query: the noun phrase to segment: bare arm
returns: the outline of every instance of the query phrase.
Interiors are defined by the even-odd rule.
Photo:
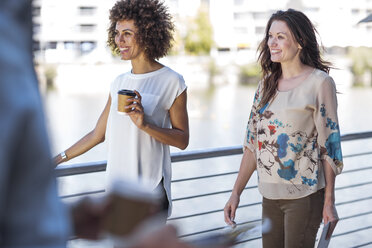
[[[239,171],[238,176],[235,182],[230,198],[225,206],[224,211],[225,222],[230,225],[234,225],[235,213],[240,201],[240,196],[244,189],[251,176],[256,168],[256,162],[254,153],[246,147],[241,162]]]
[[[103,142],[105,140],[105,136],[107,121],[111,104],[111,96],[109,96],[105,107],[98,120],[96,125],[94,129],[65,151],[67,158],[63,160],[60,154],[54,157],[55,165],[65,162],[86,152],[98,144]]]
[[[186,90],[178,96],[171,107],[169,111],[172,128],[161,128],[154,125],[146,122],[144,118],[143,108],[141,104],[141,98],[138,92],[136,92],[138,97],[132,100],[137,103],[135,104],[129,105],[128,108],[136,108],[128,114],[136,126],[160,142],[166,144],[177,147],[181,149],[185,149],[188,145],[189,141],[189,129],[187,107],[187,95]]]
[[[329,239],[330,238],[335,228],[338,221],[338,216],[337,211],[335,207],[335,174],[331,166],[327,161],[323,160],[323,164],[325,176],[326,183],[325,190],[324,202],[323,213],[323,218],[324,224],[331,222],[329,232],[328,230],[327,239]]]

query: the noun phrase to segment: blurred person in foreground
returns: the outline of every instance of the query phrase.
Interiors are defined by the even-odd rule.
[[[106,105],[93,130],[65,151],[55,157],[55,163],[58,164],[69,160],[86,152],[106,139],[108,143],[107,174],[107,184],[109,188],[113,181],[124,178],[138,180],[155,188],[162,190],[165,197],[164,210],[168,210],[169,216],[171,211],[171,163],[169,145],[184,149],[188,146],[189,136],[188,116],[186,105],[187,96],[185,83],[182,76],[168,67],[156,61],[167,54],[171,47],[174,27],[165,4],[157,0],[122,0],[115,3],[110,12],[110,26],[108,30],[108,44],[114,53],[119,54],[122,60],[130,61],[132,66],[131,71],[121,74],[112,82],[110,91]],[[118,93],[120,89],[133,90],[136,96],[128,100],[132,104],[125,108],[131,112],[123,115],[118,112]]]
[[[91,205],[84,201],[72,206],[67,210],[58,197],[47,134],[44,121],[44,117],[37,79],[34,71],[32,53],[32,31],[31,0],[5,0],[0,3],[0,119],[0,247],[65,247],[67,239],[73,232],[80,237],[87,238],[96,238],[105,206]],[[70,215],[71,219],[66,217]]]
[[[26,0],[1,0],[0,5],[0,99],[0,241],[0,247],[16,247],[55,248],[66,247],[67,239],[74,235],[79,238],[97,239],[102,231],[102,221],[108,209],[106,203],[96,204],[86,199],[69,206],[63,205],[58,197],[55,177],[52,163],[39,90],[32,59],[32,1]],[[174,228],[170,226],[166,226],[143,239],[135,248],[148,248],[165,247],[186,248],[190,246],[179,241]]]
[[[332,233],[338,220],[334,194],[335,176],[341,172],[343,167],[337,111],[336,87],[333,79],[329,76],[330,64],[321,58],[320,49],[316,37],[316,31],[310,20],[301,12],[291,9],[280,11],[273,14],[267,23],[265,36],[259,47],[259,60],[263,73],[263,78],[259,83],[254,99],[252,110],[248,122],[244,145],[244,151],[238,176],[231,195],[224,209],[225,223],[233,225],[241,193],[255,169],[258,174],[258,188],[263,197],[262,209],[262,217],[271,220],[272,230],[262,234],[263,247],[314,247],[317,232],[323,217],[324,224],[331,222],[328,239]]]

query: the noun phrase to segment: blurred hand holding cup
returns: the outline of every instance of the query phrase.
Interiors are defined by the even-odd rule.
[[[146,186],[127,181],[116,181],[113,186],[108,195],[110,204],[111,205],[110,210],[104,221],[104,230],[111,235],[118,237],[125,237],[139,231],[137,229],[144,229],[143,224],[147,225],[148,229],[152,220],[157,227],[159,224],[156,217],[160,214],[160,203],[162,200],[162,195],[158,192],[148,188]]]
[[[126,109],[125,107],[131,104],[132,103],[127,101],[127,100],[133,98],[137,97],[136,96],[135,92],[131,90],[123,89],[118,91],[118,113],[122,114],[130,112],[131,110],[130,108]]]

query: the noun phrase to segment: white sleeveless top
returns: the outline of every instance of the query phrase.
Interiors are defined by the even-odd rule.
[[[169,209],[169,215],[171,211],[171,193],[170,189],[171,179],[171,165],[169,145],[164,144],[156,140],[148,134],[137,128],[128,115],[117,112],[117,92],[122,89],[136,90],[142,95],[142,104],[144,108],[145,116],[146,121],[159,127],[164,128],[171,128],[171,124],[169,114],[169,110],[177,97],[186,89],[186,85],[182,76],[168,67],[164,67],[156,71],[144,74],[135,74],[128,72],[120,75],[112,82],[110,91],[111,99],[111,104],[106,133],[106,139],[108,143],[107,176],[107,182],[109,189],[111,184],[118,179],[135,180],[148,185],[154,189],[160,183],[162,178],[164,178],[164,187],[170,204]]]

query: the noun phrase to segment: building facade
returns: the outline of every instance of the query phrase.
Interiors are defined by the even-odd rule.
[[[109,10],[115,2],[114,0],[107,0],[103,1],[97,0],[38,0],[33,2],[34,30],[34,43],[35,59],[40,62],[57,63],[73,61],[89,54],[96,59],[105,59],[105,52],[110,57],[110,53],[106,48],[108,22],[108,16]]]
[[[342,47],[353,46],[372,46],[372,23],[357,24],[360,20],[372,13],[372,0],[329,0],[325,1],[319,0],[258,0],[167,0],[165,2],[174,18],[178,34],[181,39],[186,35],[189,19],[196,15],[201,4],[208,7],[210,19],[213,29],[215,45],[218,50],[225,50],[256,49],[264,34],[266,24],[271,14],[280,9],[294,8],[303,11],[316,25],[323,43],[327,47],[338,46]],[[107,62],[113,59],[109,50],[106,46],[109,10],[114,4],[116,0],[35,0],[33,9],[34,21],[34,48],[36,61],[50,63],[62,63],[91,61],[100,62]]]
[[[210,16],[214,32],[214,37],[217,47],[221,50],[252,49],[256,49],[259,43],[263,38],[266,24],[272,13],[278,10],[284,10],[291,8],[303,11],[311,20],[315,25],[319,33],[325,47],[339,46],[343,47],[352,46],[372,46],[372,23],[364,24],[358,24],[359,21],[372,13],[372,0],[329,0],[325,1],[321,0],[262,0],[258,1],[250,0],[210,0]]]

